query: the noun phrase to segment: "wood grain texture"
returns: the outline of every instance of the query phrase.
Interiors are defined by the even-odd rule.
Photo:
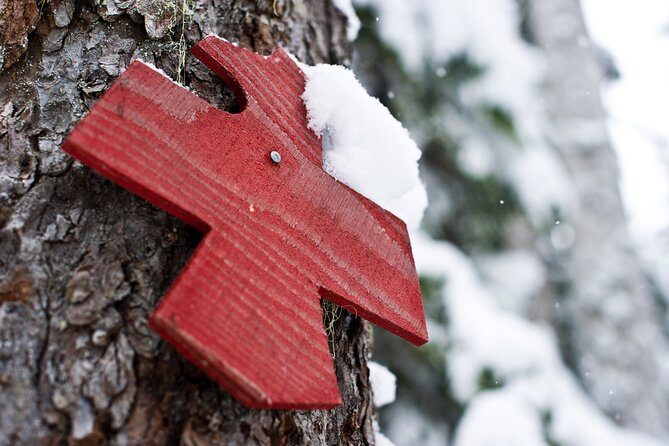
[[[323,172],[320,140],[308,129],[301,97],[305,76],[282,49],[267,58],[210,36],[194,47],[192,53],[232,87],[243,110],[238,114],[224,113],[137,60],[130,66],[62,144],[65,150],[97,171],[205,233],[200,246],[151,317],[150,325],[181,352],[238,399],[252,407],[291,408],[330,408],[341,402],[322,321],[320,298],[327,298],[356,314],[418,345],[428,340],[419,287],[405,223]],[[275,165],[268,156],[273,149],[282,154],[282,162]]]

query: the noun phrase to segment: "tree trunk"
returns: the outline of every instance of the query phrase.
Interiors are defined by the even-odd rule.
[[[606,119],[599,95],[600,83],[604,75],[602,67],[598,64],[596,50],[588,44],[587,34],[578,0],[532,0],[530,9],[533,37],[545,50],[548,66],[545,92],[552,125],[552,142],[564,160],[573,181],[578,201],[574,214],[565,217],[561,223],[571,225],[575,231],[575,242],[565,255],[566,273],[569,282],[564,283],[564,301],[558,312],[562,327],[566,357],[595,401],[618,422],[669,439],[667,424],[669,417],[669,383],[663,381],[660,364],[669,353],[667,342],[663,335],[652,292],[643,275],[639,260],[632,249],[618,187],[618,171],[615,155],[610,145],[605,125]]]
[[[212,32],[266,55],[281,45],[306,62],[348,63],[350,46],[346,40],[345,19],[330,3],[317,0],[89,0],[0,0],[0,188],[0,445],[69,444],[87,445],[218,444],[373,444],[371,394],[367,373],[367,330],[364,322],[348,314],[337,321],[333,342],[337,377],[344,402],[338,409],[309,411],[250,410],[239,404],[147,328],[146,319],[188,259],[200,237],[197,232],[84,167],[61,151],[58,144],[133,58],[141,57],[181,80],[202,97],[226,111],[236,108],[231,92],[201,64],[188,56],[180,63],[183,50]]]

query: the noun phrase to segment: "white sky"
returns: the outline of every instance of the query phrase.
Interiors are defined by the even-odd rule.
[[[596,44],[606,49],[613,57],[622,77],[617,81],[603,86],[603,99],[609,115],[609,130],[620,160],[622,193],[629,214],[632,232],[640,243],[649,243],[660,231],[669,229],[669,0],[581,0],[591,37]]]

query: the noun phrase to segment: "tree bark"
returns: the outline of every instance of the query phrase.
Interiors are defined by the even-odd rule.
[[[79,445],[238,444],[373,444],[371,392],[367,373],[367,325],[349,314],[337,320],[333,343],[335,368],[344,403],[334,410],[298,411],[251,410],[240,405],[148,329],[146,319],[188,259],[201,237],[197,232],[74,161],[58,148],[62,139],[134,57],[141,57],[181,80],[202,97],[228,112],[236,107],[231,91],[201,64],[188,56],[180,65],[181,51],[212,32],[266,55],[281,45],[305,62],[349,63],[350,46],[346,39],[345,20],[330,2],[303,0],[89,0],[0,0],[0,311],[0,445],[69,444]]]

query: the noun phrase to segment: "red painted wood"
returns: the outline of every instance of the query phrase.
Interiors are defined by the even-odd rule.
[[[267,58],[210,36],[193,48],[194,55],[234,88],[243,111],[238,115],[222,112],[139,61],[133,62],[62,144],[65,150],[93,169],[205,233],[198,249],[150,318],[150,325],[177,349],[241,401],[252,407],[293,408],[330,408],[341,402],[322,319],[320,298],[327,298],[356,314],[418,345],[428,340],[419,287],[405,223],[323,172],[320,140],[307,126],[305,109],[300,97],[304,87],[304,74],[282,49]],[[284,159],[277,165],[268,155],[275,149]]]

